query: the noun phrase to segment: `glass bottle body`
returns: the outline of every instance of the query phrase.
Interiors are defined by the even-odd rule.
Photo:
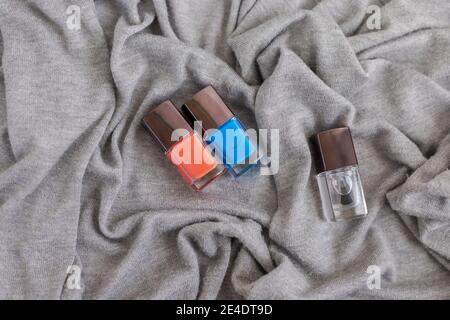
[[[217,162],[206,147],[201,138],[195,132],[191,132],[183,137],[166,152],[166,156],[175,166],[180,174],[188,185],[190,185],[194,190],[199,191],[226,171],[225,167]]]
[[[233,117],[216,129],[209,132],[205,135],[205,141],[214,151],[217,156],[221,159],[227,170],[237,177],[243,174],[258,163],[259,159],[258,150],[255,144],[245,132],[245,128],[237,118]]]
[[[336,221],[363,217],[367,215],[367,208],[359,172],[357,165],[353,165],[320,173],[317,177],[322,205],[323,213],[326,220],[331,221]]]

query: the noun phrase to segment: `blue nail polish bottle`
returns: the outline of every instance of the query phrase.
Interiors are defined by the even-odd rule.
[[[205,140],[207,144],[212,146],[215,151],[220,153],[224,164],[231,173],[236,176],[240,176],[257,163],[249,163],[250,157],[256,150],[246,133],[244,128],[237,118],[233,117],[205,137]]]
[[[230,173],[237,177],[243,174],[258,163],[260,158],[256,144],[247,134],[245,128],[238,119],[226,105],[214,89],[210,86],[203,89],[193,96],[193,98],[182,106],[182,111],[192,124],[195,121],[201,122],[202,128],[204,132],[204,139],[217,156],[223,163]]]

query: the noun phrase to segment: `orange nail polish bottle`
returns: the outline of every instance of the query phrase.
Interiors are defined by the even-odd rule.
[[[162,146],[168,159],[177,169],[187,184],[197,191],[202,189],[216,178],[226,171],[225,167],[217,162],[206,147],[201,137],[197,134],[183,117],[171,101],[165,101],[154,109],[143,118],[143,124]]]

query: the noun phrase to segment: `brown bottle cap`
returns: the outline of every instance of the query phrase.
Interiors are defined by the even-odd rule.
[[[319,172],[327,171],[358,164],[356,155],[350,130],[348,127],[342,127],[328,130],[317,133],[314,137],[314,141],[318,152],[318,168]]]
[[[171,101],[167,100],[148,113],[142,120],[144,127],[156,138],[166,152],[178,141],[172,141],[172,134],[175,129],[185,129],[192,133],[193,130],[178,110]]]
[[[215,129],[219,127],[234,116],[233,112],[228,107],[217,93],[213,87],[208,86],[195,94],[190,101],[186,102],[181,108],[182,111],[186,118],[192,122],[197,121],[201,121],[203,130]]]

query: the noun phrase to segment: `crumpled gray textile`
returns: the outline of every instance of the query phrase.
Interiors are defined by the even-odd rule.
[[[0,298],[13,299],[434,299],[450,299],[450,71],[450,1],[438,0],[351,1],[347,0],[95,0],[0,0],[1,57],[0,96]],[[279,129],[279,172],[271,177],[254,170],[236,180],[227,174],[198,194],[190,190],[140,123],[142,117],[156,105],[170,97],[178,106],[208,84],[213,85],[248,128]],[[352,130],[369,212],[367,219],[329,223],[323,220],[309,137],[318,131],[346,125]],[[80,7],[80,30],[68,28],[68,6]],[[369,29],[370,5],[380,8],[381,30]],[[67,286],[68,268],[81,270],[80,287]],[[381,271],[380,288],[369,286],[371,265]]]

